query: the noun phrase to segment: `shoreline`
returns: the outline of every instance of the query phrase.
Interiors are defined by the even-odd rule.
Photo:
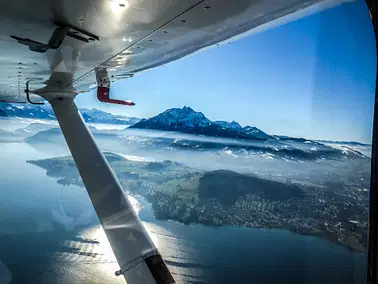
[[[295,234],[322,238],[355,252],[366,252],[367,241],[366,236],[367,222],[365,213],[366,209],[360,198],[367,198],[367,192],[359,190],[362,185],[358,177],[364,177],[364,170],[356,172],[356,181],[349,182],[348,176],[343,180],[331,180],[327,183],[321,183],[323,187],[315,187],[311,184],[294,183],[290,179],[286,182],[278,181],[251,175],[242,174],[228,170],[223,170],[200,172],[181,164],[170,161],[156,162],[150,162],[130,161],[118,155],[105,153],[126,192],[133,196],[140,196],[148,203],[153,215],[150,219],[163,220],[173,220],[184,225],[197,224],[214,227],[234,226],[242,228],[281,229]],[[84,186],[70,156],[30,161],[27,162],[46,170],[46,175],[53,178],[58,178],[57,183],[64,185],[73,184],[80,186]]]
[[[129,195],[136,199],[141,206],[141,209],[137,216],[140,217],[140,214],[146,213],[151,216],[152,216],[155,221],[159,221],[172,223],[187,227],[203,226],[209,228],[221,228],[225,229],[230,228],[254,230],[258,231],[275,232],[296,235],[296,236],[307,237],[324,240],[333,245],[337,245],[346,249],[350,252],[360,255],[365,255],[367,250],[363,251],[354,249],[342,243],[336,242],[331,238],[324,236],[311,234],[307,234],[285,228],[265,227],[252,227],[234,224],[227,224],[223,225],[209,224],[199,222],[195,222],[185,223],[179,219],[167,218],[156,218],[156,216],[153,208],[151,207],[154,205],[141,195],[129,193],[126,195]],[[151,220],[146,221],[144,222],[151,222]]]

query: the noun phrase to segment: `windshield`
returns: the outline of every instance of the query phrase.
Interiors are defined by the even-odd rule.
[[[366,283],[372,129],[376,68],[376,58],[374,32],[366,5],[363,0],[331,5],[290,22],[192,55],[112,84],[111,98],[132,100],[137,105],[129,107],[100,103],[93,92],[78,95],[75,102],[154,243],[158,248],[177,283]],[[17,283],[125,283],[124,278],[113,275],[119,267],[49,104],[39,105],[0,103],[0,284]]]

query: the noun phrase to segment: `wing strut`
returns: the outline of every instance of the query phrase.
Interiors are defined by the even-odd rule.
[[[115,175],[95,142],[94,138],[87,127],[72,98],[56,98],[50,102],[86,188],[121,269],[114,274],[119,275],[123,274],[128,284],[171,284],[175,282],[163,260],[132,207]]]

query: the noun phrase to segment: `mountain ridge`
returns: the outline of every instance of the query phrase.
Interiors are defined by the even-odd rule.
[[[0,106],[0,117],[19,117],[24,118],[39,119],[56,120],[55,114],[52,109],[49,105],[35,105],[7,103],[2,103]],[[131,125],[137,123],[141,118],[123,116],[119,115],[114,115],[97,109],[93,109],[81,108],[79,110],[83,117],[86,122],[93,123],[116,124],[120,124]]]
[[[182,108],[171,108],[153,117],[147,119],[143,119],[129,127],[131,128],[148,129],[168,131],[176,131],[181,132],[215,137],[234,138],[249,140],[262,140],[275,139],[256,127],[247,126],[243,128],[240,124],[234,121],[230,122],[224,121],[212,121],[205,116],[202,112],[198,112],[189,107],[185,106]]]
[[[237,121],[226,121],[220,120],[212,121],[205,116],[202,112],[196,112],[190,107],[185,106],[182,108],[171,108],[153,117],[147,119],[143,119],[112,114],[98,109],[94,109],[80,108],[79,110],[82,115],[84,120],[89,123],[120,124],[134,128],[151,129],[167,131],[174,131],[209,136],[232,138],[238,138],[250,140],[265,140],[292,141],[308,143],[315,145],[319,143],[342,143],[354,146],[370,146],[372,144],[353,141],[340,141],[311,139],[281,135],[269,135],[260,129],[256,127],[248,125],[243,128]],[[49,105],[34,105],[11,103],[4,103],[0,104],[0,117],[15,117],[37,119],[56,120],[53,110]],[[156,121],[156,119],[162,116],[169,115],[172,122],[167,124],[163,121]],[[176,121],[180,121],[179,125]]]

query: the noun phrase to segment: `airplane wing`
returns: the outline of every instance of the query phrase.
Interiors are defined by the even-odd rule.
[[[225,44],[231,41],[237,36],[248,31],[255,32],[283,23],[325,7],[338,4],[346,0],[259,0],[239,0],[235,1],[223,0],[102,0],[98,1],[88,0],[38,0],[34,1],[15,0],[2,2],[0,22],[0,101],[19,102],[27,102],[25,91],[27,82],[29,82],[30,102],[40,101],[39,97],[32,94],[34,90],[43,90],[45,99],[52,99],[59,91],[59,96],[71,96],[97,87],[95,70],[106,68],[109,75],[110,82],[129,77],[138,72],[164,64],[216,44]]]

